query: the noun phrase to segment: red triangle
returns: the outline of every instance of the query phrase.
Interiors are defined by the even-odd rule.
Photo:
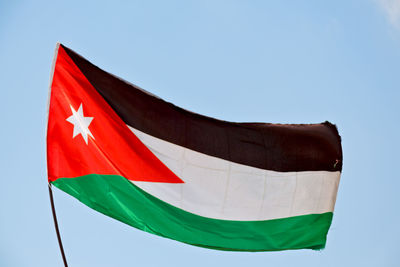
[[[59,46],[51,88],[47,137],[48,178],[50,182],[60,178],[71,178],[91,174],[101,174],[120,175],[130,180],[137,181],[172,183],[183,183],[183,181],[170,170],[133,134],[122,120],[93,87],[61,46]],[[84,117],[94,117],[88,128],[95,139],[89,136],[87,145],[81,133],[73,138],[74,125],[66,120],[72,113],[70,106],[77,110],[82,103]]]

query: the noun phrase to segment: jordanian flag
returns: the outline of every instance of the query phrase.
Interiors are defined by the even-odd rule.
[[[341,140],[336,128],[332,123],[307,124],[234,123],[203,116],[180,108],[153,95],[136,86],[100,69],[64,45],[57,45],[51,84],[47,138],[48,179],[50,183],[95,210],[141,230],[178,241],[207,248],[237,251],[269,251],[306,248],[315,249],[324,248],[333,213],[342,166]]]

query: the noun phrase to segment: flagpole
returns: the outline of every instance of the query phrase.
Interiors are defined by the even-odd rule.
[[[59,246],[65,267],[69,267],[68,266],[62,243],[60,234],[58,226],[57,218],[56,216],[55,207],[54,203],[52,190],[51,183],[49,183],[48,186],[49,190],[49,194],[50,198],[51,206],[53,217],[55,228],[58,240]]]

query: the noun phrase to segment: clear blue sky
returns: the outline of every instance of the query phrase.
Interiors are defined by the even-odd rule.
[[[55,188],[55,198],[61,232],[70,266],[308,266],[400,266],[400,193],[399,156],[400,146],[400,4],[398,0],[294,1],[234,1],[107,1],[11,1],[0,1],[0,31],[1,149],[2,188],[0,196],[0,266],[62,266],[52,219],[47,189],[45,150],[46,111],[49,77],[54,48],[58,41],[75,50],[102,68],[186,109],[224,120],[287,123],[314,123],[329,120],[337,125],[343,141],[344,165],[333,222],[325,250],[319,252],[306,250],[281,252],[241,253],[214,251],[182,244],[139,231],[94,211]]]

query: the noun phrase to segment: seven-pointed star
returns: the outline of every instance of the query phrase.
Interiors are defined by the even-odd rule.
[[[71,104],[70,106],[72,113],[72,115],[66,119],[69,122],[74,125],[73,136],[74,139],[79,133],[82,136],[86,144],[88,144],[88,135],[89,135],[94,139],[93,135],[92,134],[88,128],[91,123],[93,119],[93,117],[84,117],[83,113],[82,102],[77,110],[79,111],[75,111]]]

